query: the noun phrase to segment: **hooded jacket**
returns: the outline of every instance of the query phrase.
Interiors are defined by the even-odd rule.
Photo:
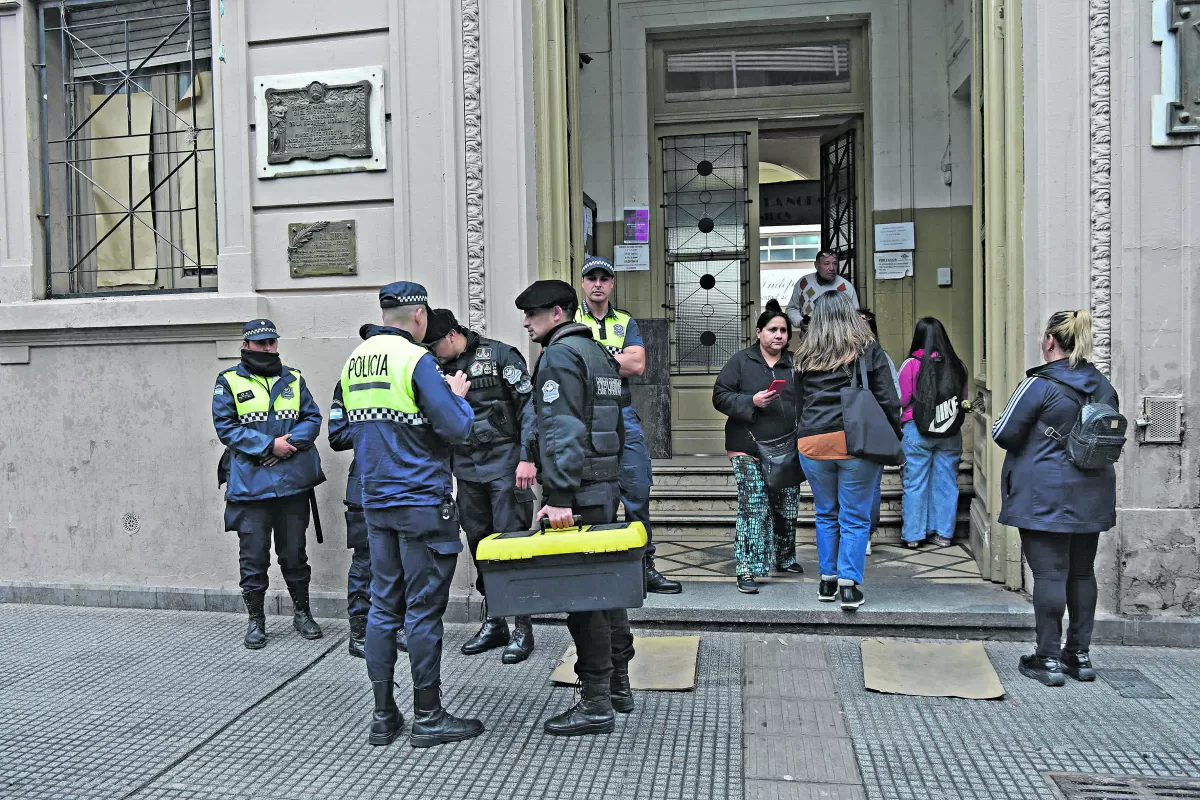
[[[1110,465],[1098,470],[1081,470],[1070,462],[1064,446],[1045,435],[1045,425],[1068,433],[1079,418],[1080,405],[1047,377],[1060,381],[1084,396],[1119,409],[1119,397],[1109,382],[1092,364],[1084,361],[1071,368],[1068,359],[1061,359],[1029,370],[991,430],[994,442],[1007,451],[1001,475],[1002,506],[999,522],[1010,526],[1044,532],[1067,533],[1095,533],[1110,529],[1116,525],[1115,469]]]

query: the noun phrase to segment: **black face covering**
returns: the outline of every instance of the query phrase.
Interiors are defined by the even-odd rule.
[[[282,363],[279,354],[259,351],[242,350],[241,364],[252,374],[262,376],[280,376],[282,372]]]

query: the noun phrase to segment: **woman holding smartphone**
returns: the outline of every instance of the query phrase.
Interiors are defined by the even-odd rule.
[[[725,447],[733,466],[738,486],[738,510],[735,547],[737,586],[742,593],[755,594],[760,589],[754,578],[768,575],[773,567],[782,572],[797,574],[804,572],[795,557],[795,534],[798,486],[775,491],[768,489],[758,457],[757,441],[765,441],[794,432],[796,423],[795,381],[791,356],[786,349],[791,333],[790,321],[776,300],[770,300],[756,324],[757,342],[733,355],[715,380],[713,406],[728,417],[725,428]]]

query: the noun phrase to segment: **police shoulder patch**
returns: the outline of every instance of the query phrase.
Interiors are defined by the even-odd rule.
[[[236,396],[236,400],[239,402],[246,402],[254,398],[254,393],[252,390],[248,390],[238,393]]]
[[[543,401],[547,403],[553,403],[559,398],[559,386],[557,382],[552,380],[547,380],[542,388]]]
[[[294,391],[290,385],[284,387],[281,392],[280,397],[283,399],[293,399],[295,395]]]
[[[619,323],[613,324],[613,329],[614,333],[618,336],[625,336],[625,326]]]
[[[502,374],[504,379],[511,385],[516,385],[520,383],[521,379],[521,372],[515,365],[510,365],[505,367]]]
[[[341,420],[343,417],[343,408],[334,406],[336,407],[331,408],[329,414],[331,420]]]
[[[223,396],[225,393],[224,387],[218,383],[214,389],[213,396]]]
[[[517,394],[529,394],[532,389],[531,379],[526,375],[516,387]]]

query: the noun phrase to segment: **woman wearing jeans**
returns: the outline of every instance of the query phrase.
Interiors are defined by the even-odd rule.
[[[951,547],[956,521],[959,492],[957,478],[962,452],[961,425],[965,414],[962,403],[967,393],[967,370],[957,356],[944,326],[936,318],[924,317],[916,324],[907,360],[902,364],[899,377],[903,435],[902,440],[906,461],[903,471],[904,491],[902,537],[907,547],[915,549],[929,536],[938,548]],[[924,406],[916,415],[927,428],[922,429],[913,418],[919,404]],[[944,407],[946,413],[935,413]]]
[[[791,332],[790,323],[777,301],[770,300],[756,323],[757,343],[734,355],[721,371],[714,385],[713,406],[728,417],[725,429],[725,444],[738,483],[738,510],[735,547],[737,585],[740,592],[752,594],[759,592],[755,577],[767,576],[773,566],[783,572],[799,574],[803,571],[795,557],[795,530],[797,510],[797,487],[772,492],[766,487],[755,440],[764,441],[793,432],[795,428],[795,384],[791,358],[786,348]],[[768,391],[774,381],[784,381],[782,391]]]
[[[1020,673],[1051,687],[1065,684],[1064,672],[1080,682],[1096,679],[1088,654],[1098,597],[1094,566],[1100,533],[1115,526],[1115,470],[1111,465],[1095,470],[1081,470],[1070,461],[1064,446],[1047,435],[1047,427],[1066,434],[1077,424],[1081,403],[1096,402],[1118,409],[1118,395],[1106,378],[1086,360],[1092,352],[1092,326],[1089,311],[1060,311],[1051,316],[1040,345],[1045,364],[1029,370],[991,431],[994,441],[1007,451],[1001,477],[1002,507],[999,522],[1019,528],[1024,553],[1034,577],[1033,595],[1037,641],[1037,652],[1020,658]],[[1070,615],[1065,647],[1061,644],[1063,609]]]
[[[886,355],[851,301],[842,292],[820,295],[815,304],[808,331],[796,352],[797,394],[800,407],[797,435],[801,462],[814,496],[820,577],[818,600],[828,603],[840,599],[843,610],[855,610],[865,602],[861,587],[874,493],[882,468],[879,464],[848,455],[840,391],[850,385],[860,357],[864,360],[871,391],[899,437],[899,403]]]

